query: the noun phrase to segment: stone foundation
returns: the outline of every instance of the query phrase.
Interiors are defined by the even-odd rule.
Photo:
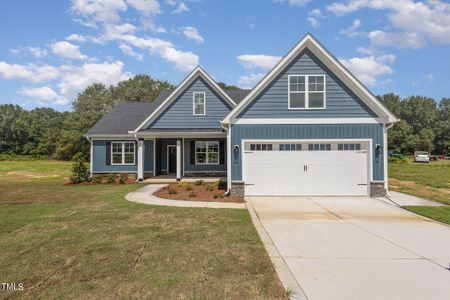
[[[185,170],[185,173],[183,177],[225,177],[227,176],[226,172],[186,172]]]
[[[245,195],[244,182],[232,182],[231,185],[230,192],[230,196],[235,197],[244,197]]]
[[[370,185],[370,196],[373,197],[383,197],[386,195],[386,191],[384,187],[384,182],[371,182]]]

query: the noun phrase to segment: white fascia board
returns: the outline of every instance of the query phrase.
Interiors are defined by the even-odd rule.
[[[383,124],[385,120],[378,118],[270,118],[254,119],[249,118],[245,119],[237,119],[233,124],[248,124],[259,125],[268,124],[272,125],[281,124],[334,124]]]
[[[203,137],[226,137],[226,132],[179,132],[173,131],[175,132],[140,132],[136,133],[136,137],[139,138],[171,138],[176,137],[180,138],[184,137],[187,138],[196,137],[194,138]]]
[[[133,131],[129,133],[135,133],[147,126],[166,108],[196,79],[200,76],[218,93],[227,101],[234,107],[236,104],[215,82],[200,66],[197,66],[178,86],[147,118]]]
[[[122,138],[127,139],[134,139],[134,136],[130,134],[122,134],[118,135],[110,134],[90,134],[91,135],[85,135],[90,139],[97,139],[95,140],[104,139],[118,139]]]
[[[315,39],[311,34],[307,34],[270,72],[266,75],[244,99],[223,119],[223,123],[235,123],[235,117],[263,91],[304,49],[307,48],[312,52],[335,74],[354,92],[372,109],[379,115],[384,118],[387,123],[397,122],[397,118],[372,95],[364,85],[352,74],[318,42]]]

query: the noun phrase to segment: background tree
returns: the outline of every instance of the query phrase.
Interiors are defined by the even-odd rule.
[[[223,89],[235,90],[239,90],[240,88],[234,85],[227,85],[226,83],[222,82],[218,82],[217,84]]]
[[[172,84],[167,81],[154,80],[150,76],[141,74],[134,77],[124,81],[119,82],[116,87],[111,87],[112,98],[116,100],[129,101],[138,101],[151,102],[159,95],[162,90],[167,90],[176,88]]]

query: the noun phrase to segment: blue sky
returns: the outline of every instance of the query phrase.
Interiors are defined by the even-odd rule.
[[[1,45],[0,50],[0,103],[14,103],[29,109],[39,106],[48,106],[60,110],[69,110],[71,102],[86,86],[95,82],[114,84],[136,74],[142,73],[177,84],[199,63],[217,80],[247,88],[251,87],[309,31],[376,94],[392,92],[405,96],[419,94],[433,97],[437,100],[450,96],[450,3],[434,0],[420,2],[412,0],[348,0],[344,1],[292,0],[217,1],[199,0],[95,0],[50,1],[16,0],[0,2]]]

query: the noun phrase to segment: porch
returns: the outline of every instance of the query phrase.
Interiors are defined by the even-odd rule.
[[[143,180],[143,182],[153,184],[167,184],[174,183],[178,182],[178,181],[175,174],[163,174],[165,175],[161,175],[154,177],[150,177]],[[207,183],[213,183],[219,180],[227,181],[225,176],[223,177],[182,177],[179,181],[184,182],[193,183],[198,180],[201,180]]]

